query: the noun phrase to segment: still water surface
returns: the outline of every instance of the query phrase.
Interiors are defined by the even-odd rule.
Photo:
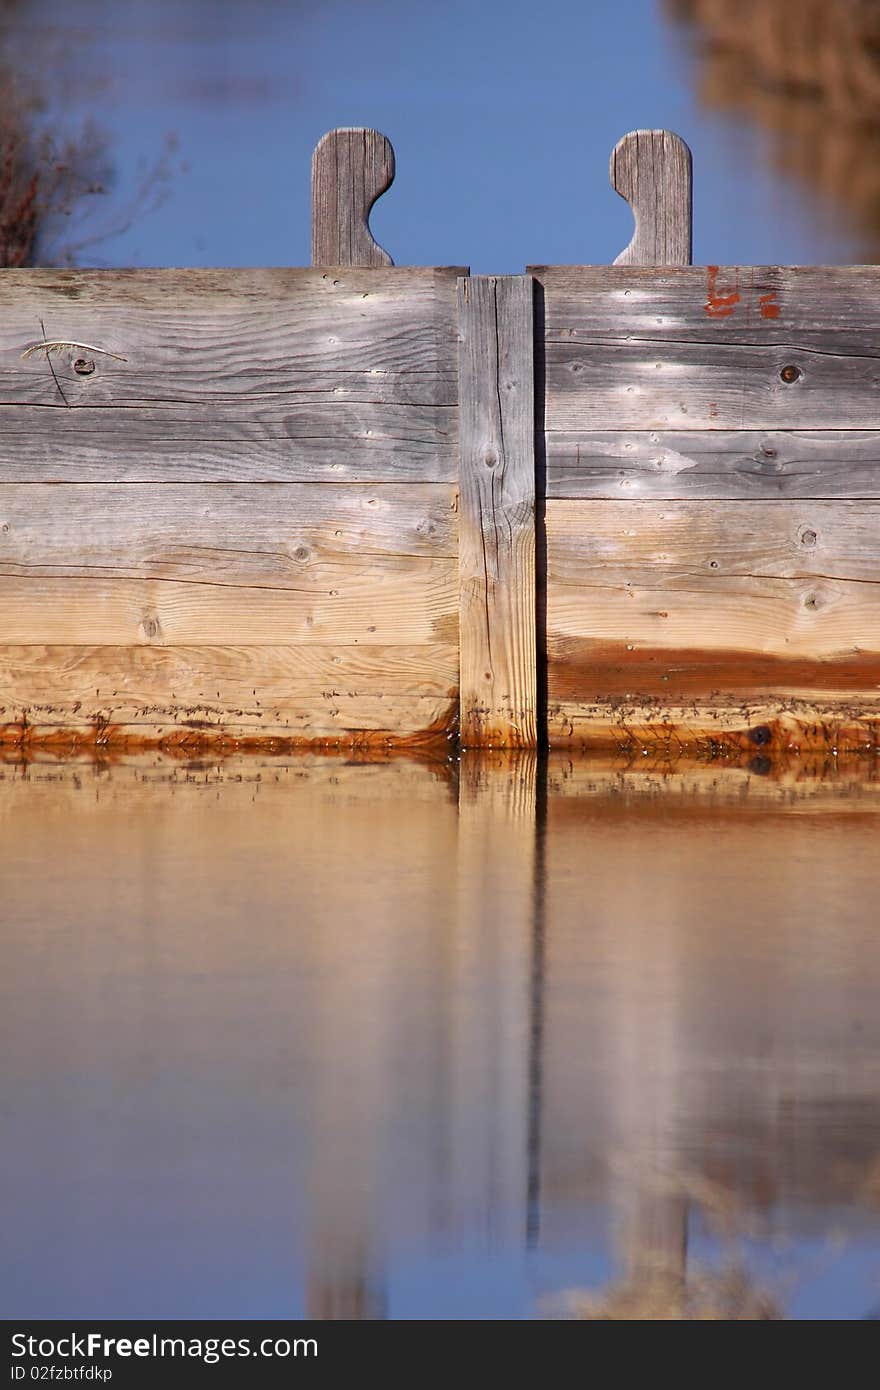
[[[880,786],[871,767],[627,769],[566,759],[358,765],[333,758],[191,766],[155,758],[109,766],[50,762],[0,767],[4,968],[0,985],[4,1232],[3,1316],[19,1318],[315,1316],[525,1318],[588,1310],[637,1315],[646,1277],[658,1268],[699,1307],[726,1290],[792,1317],[866,1317],[880,1306]]]

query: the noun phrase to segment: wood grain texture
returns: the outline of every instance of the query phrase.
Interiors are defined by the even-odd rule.
[[[461,440],[459,560],[461,615],[461,735],[464,746],[534,747],[536,743],[535,517],[533,290],[529,276],[513,277],[480,277],[459,281]]]
[[[456,268],[436,270],[103,271],[0,271],[0,477],[12,481],[167,481],[191,479],[416,481],[451,480],[456,475],[457,382]],[[71,345],[32,350],[44,339]]]
[[[535,270],[544,292],[546,327],[546,427],[550,446],[552,433],[659,430],[870,430],[876,428],[880,398],[880,272],[879,268],[713,267],[651,270],[634,267],[560,267]]]
[[[315,148],[312,161],[312,265],[317,266],[350,266],[387,267],[393,264],[391,257],[374,240],[369,228],[369,213],[374,203],[391,185],[395,172],[394,154],[390,141],[377,131],[366,128],[337,128],[324,135]]]
[[[0,483],[0,575],[27,577],[69,574],[190,580],[207,583],[262,583],[276,587],[321,590],[339,565],[357,561],[381,565],[385,558],[457,558],[456,490],[446,483],[378,486],[280,483],[176,484],[159,488],[146,484],[121,484],[116,486]]]
[[[175,485],[158,490],[142,484],[113,487],[54,485],[0,485],[0,641],[45,643],[168,644],[400,643],[453,639],[457,624],[456,545],[453,489],[424,484],[401,488],[336,487],[323,485]]]
[[[13,724],[27,728],[30,737],[51,730],[92,729],[102,736],[109,730],[139,730],[151,736],[167,735],[174,727],[208,731],[231,731],[300,740],[341,739],[371,731],[406,737],[446,724],[457,690],[457,645],[453,643],[395,647],[236,646],[229,643],[212,647],[9,645],[0,646],[0,739],[14,740]]]
[[[547,601],[549,730],[552,742],[581,737],[589,741],[647,729],[683,740],[771,724],[785,713],[800,725],[827,724],[829,747],[841,726],[855,728],[857,742],[880,716],[880,504],[875,502],[683,503],[550,501],[547,505],[548,567]]]
[[[717,501],[816,498],[880,498],[880,431],[826,430],[802,431],[714,431],[549,432],[546,444],[548,497],[566,498],[681,500],[702,499]]]
[[[612,188],[631,205],[635,221],[635,229],[630,244],[615,258],[615,264],[624,265],[690,266],[692,253],[692,156],[687,144],[674,133],[663,129],[631,131],[619,141],[611,154],[610,175]]]

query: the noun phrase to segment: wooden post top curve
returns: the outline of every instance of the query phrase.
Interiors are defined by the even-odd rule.
[[[312,162],[312,266],[388,267],[394,264],[391,257],[373,238],[369,228],[369,213],[374,203],[391,185],[395,172],[395,157],[390,141],[378,131],[366,128],[337,128],[324,135],[315,147]]]
[[[610,176],[612,186],[631,206],[635,220],[635,230],[631,241],[616,258],[614,264],[649,266],[689,266],[692,261],[692,158],[690,149],[682,138],[669,130],[631,131],[617,143],[611,155]]]

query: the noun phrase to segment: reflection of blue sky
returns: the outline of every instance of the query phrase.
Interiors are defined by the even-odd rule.
[[[182,163],[162,208],[98,250],[96,257],[109,264],[306,264],[309,253],[308,160],[317,137],[333,125],[372,124],[390,135],[398,155],[398,183],[374,213],[374,231],[398,263],[470,264],[475,271],[517,272],[528,263],[609,261],[630,237],[628,212],[606,183],[608,155],[618,136],[637,126],[670,126],[688,139],[695,156],[695,260],[706,262],[846,262],[856,254],[842,216],[770,169],[759,134],[698,109],[681,35],[662,20],[657,0],[571,0],[414,3],[410,0],[333,0],[319,5],[252,0],[247,5],[221,0],[130,0],[124,5],[94,0],[87,14],[57,0],[36,0],[30,22],[63,57],[61,74],[51,62],[56,120],[94,114],[112,135],[119,207],[131,196],[139,169],[159,152],[169,131],[177,133]]]

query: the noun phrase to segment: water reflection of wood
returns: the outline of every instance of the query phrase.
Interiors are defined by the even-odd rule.
[[[857,0],[803,0],[797,6],[778,0],[666,0],[669,17],[692,25],[697,39],[699,96],[707,107],[744,115],[771,134],[773,163],[814,188],[832,204],[845,207],[855,219],[864,243],[864,259],[876,261],[880,250],[880,19],[877,6]]]
[[[24,1209],[44,1212],[57,1245],[75,1248],[83,1220],[99,1230],[108,1210],[128,1212],[148,1271],[163,1223],[176,1222],[188,1247],[202,1251],[218,1210],[226,1212],[220,1261],[246,1286],[267,1281],[302,1281],[305,1309],[319,1316],[393,1316],[395,1262],[469,1240],[496,1254],[539,1242],[546,1251],[595,1238],[597,1213],[613,1213],[621,1267],[630,1279],[659,1260],[685,1274],[696,1217],[710,1191],[776,1235],[842,1226],[870,1222],[870,1180],[880,1149],[880,944],[874,928],[878,783],[873,759],[808,777],[803,768],[663,768],[497,756],[451,764],[392,759],[376,764],[312,757],[190,766],[157,757],[110,766],[46,761],[0,767],[6,964],[0,1008],[20,1116],[9,1159]],[[87,1255],[68,1276],[86,1291],[100,1280]],[[34,1170],[37,1135],[48,1158]],[[81,1110],[84,1087],[97,1108]]]

